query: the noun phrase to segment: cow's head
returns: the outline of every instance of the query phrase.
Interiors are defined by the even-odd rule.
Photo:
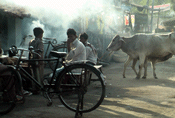
[[[112,40],[108,46],[106,50],[109,51],[118,51],[121,47],[123,43],[124,42],[126,42],[122,39],[123,38],[118,35],[116,35]]]

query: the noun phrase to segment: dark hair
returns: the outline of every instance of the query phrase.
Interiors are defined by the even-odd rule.
[[[82,37],[87,40],[88,38],[88,36],[85,32],[80,34],[80,38],[82,38]]]
[[[34,32],[35,37],[39,36],[39,35],[44,33],[43,29],[39,27],[37,27],[33,29],[33,34]]]
[[[74,29],[70,28],[67,30],[67,35],[71,34],[76,35],[76,31]]]

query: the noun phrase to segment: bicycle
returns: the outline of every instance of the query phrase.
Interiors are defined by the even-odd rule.
[[[15,86],[15,89],[19,91],[20,90],[22,89],[20,88],[22,85],[21,80],[19,80],[20,76],[20,74],[11,67],[9,66],[8,68],[2,71],[1,70],[0,81],[0,114],[3,115],[9,113],[14,108],[16,104],[14,103],[16,102],[14,96],[12,96],[9,92],[13,90]],[[16,85],[17,82],[19,85],[18,87],[14,85]]]
[[[104,75],[97,69],[88,63],[87,61],[77,62],[70,64],[65,63],[64,57],[66,56],[66,52],[61,52],[51,51],[52,56],[57,57],[57,59],[33,59],[25,60],[21,59],[23,52],[29,50],[23,49],[17,49],[20,50],[20,55],[17,63],[14,67],[14,71],[19,74],[19,70],[24,74],[39,87],[43,94],[48,100],[47,106],[51,106],[52,104],[52,97],[57,96],[65,107],[72,111],[76,112],[75,117],[94,110],[99,107],[102,102],[103,101],[105,96],[105,92]],[[40,61],[57,61],[56,65],[51,78],[48,82],[43,85],[36,81],[34,77],[24,70],[22,66],[21,67],[20,62],[37,62]],[[57,67],[60,62],[64,67],[60,73],[58,73],[57,68]],[[4,108],[0,108],[0,113],[2,113]]]
[[[43,44],[47,44],[46,50],[44,56],[44,58],[56,58],[54,57],[49,53],[48,55],[48,53],[51,45],[52,49],[50,50],[54,51],[65,52],[67,52],[67,46],[66,41],[62,41],[62,43],[58,44],[56,39],[54,38],[43,38]],[[56,63],[56,62],[57,61],[51,61],[48,63],[50,68],[51,68],[53,71]],[[61,65],[62,64],[59,64],[59,68]]]

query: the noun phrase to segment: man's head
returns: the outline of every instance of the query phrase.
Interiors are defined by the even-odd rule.
[[[43,29],[39,27],[37,27],[33,29],[34,36],[37,38],[42,38],[43,37],[43,33],[44,33]]]
[[[70,39],[72,43],[77,37],[76,32],[74,29],[70,28],[67,30],[67,34],[69,41]]]
[[[81,33],[79,36],[80,41],[84,44],[88,39],[88,35],[85,33]]]

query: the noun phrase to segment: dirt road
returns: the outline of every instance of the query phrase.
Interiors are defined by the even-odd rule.
[[[106,96],[102,104],[99,108],[94,111],[89,113],[83,114],[83,118],[144,118],[175,118],[175,57],[163,63],[156,64],[156,71],[158,79],[154,79],[152,73],[152,69],[150,65],[148,65],[148,75],[147,79],[141,79],[139,80],[135,79],[136,76],[130,67],[127,68],[126,73],[126,78],[122,78],[123,64],[125,63],[111,63],[110,66],[103,67],[103,71],[107,78]],[[60,103],[58,99],[54,99],[54,104],[50,107],[46,106],[47,102],[48,101],[41,96],[37,95],[31,95],[33,96],[26,97],[26,101],[24,105],[19,105],[10,113],[2,117],[3,118],[34,118],[73,118],[75,114],[67,109]]]

